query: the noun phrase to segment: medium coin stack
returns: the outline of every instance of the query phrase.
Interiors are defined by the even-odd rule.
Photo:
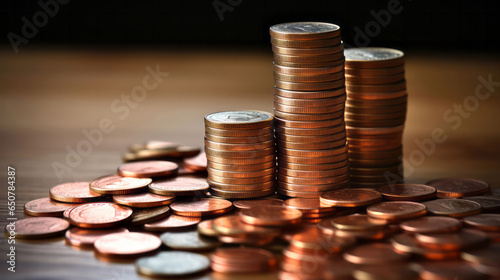
[[[245,198],[260,197],[275,194],[275,183],[276,161],[274,140],[272,131],[273,115],[267,112],[255,111],[227,111],[214,113],[205,116],[205,149],[207,160],[208,181],[211,187],[211,195],[227,198]]]
[[[404,73],[404,54],[398,49],[378,48],[354,48],[345,50],[346,60],[346,80],[347,96],[345,120],[347,127],[347,138],[349,145],[349,153],[351,169],[351,187],[357,187],[372,188],[388,184],[403,182],[402,165],[402,139],[407,107],[407,98],[406,83]]]
[[[349,187],[349,167],[344,118],[344,112],[346,96],[345,91],[344,66],[345,61],[339,26],[330,23],[308,22],[276,24],[270,28],[271,41],[273,46],[275,88],[274,103],[276,145],[278,154],[278,193],[292,197],[317,198],[324,191]]]

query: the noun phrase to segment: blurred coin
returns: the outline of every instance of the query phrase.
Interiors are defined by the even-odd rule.
[[[114,257],[135,257],[150,253],[158,249],[161,245],[161,240],[157,237],[151,234],[134,232],[126,232],[122,233],[116,233],[103,236],[95,240],[94,245],[96,252],[103,256]]]
[[[416,240],[413,235],[407,234],[399,234],[392,237],[390,242],[396,251],[404,253],[416,254],[426,259],[439,261],[453,259],[457,259],[460,252],[453,250],[433,249],[420,246]]]
[[[211,256],[211,266],[214,271],[226,273],[235,272],[243,273],[244,272],[261,272],[270,270],[275,266],[276,262],[272,253],[268,252],[267,250],[255,248],[226,248],[215,251]]]
[[[465,225],[478,229],[485,231],[495,231],[500,232],[500,214],[478,214],[476,215],[468,216],[463,218]]]
[[[201,221],[201,217],[186,217],[175,215],[171,215],[163,219],[153,223],[149,223],[144,225],[144,229],[151,231],[158,231],[162,232],[169,231],[175,231],[181,229],[185,229],[193,226],[197,224]]]
[[[220,243],[211,240],[205,239],[199,236],[198,231],[194,230],[195,231],[179,232],[168,232],[161,235],[160,238],[165,245],[170,248],[175,250],[192,251],[208,251],[214,249],[220,245]]]
[[[414,235],[418,243],[425,247],[435,249],[458,250],[487,245],[489,241],[489,239],[486,234],[478,230],[470,229],[462,229],[461,231],[448,233],[418,233]]]
[[[24,206],[24,213],[31,216],[50,217],[59,217],[63,216],[63,212],[68,209],[78,206],[83,204],[69,203],[63,203],[55,201],[48,197],[45,198],[41,198],[37,199],[27,202]]]
[[[172,203],[170,206],[174,214],[182,216],[196,217],[200,217],[221,215],[230,212],[232,209],[232,203],[229,201],[221,199],[215,199],[206,198],[192,201],[181,201]]]
[[[377,189],[383,196],[386,200],[391,200],[419,201],[426,200],[436,197],[436,190],[432,187],[426,185],[418,184],[393,184],[381,187]]]
[[[37,217],[35,218],[27,218],[18,220],[14,222],[15,226],[7,225],[5,229],[5,234],[8,236],[14,236],[21,239],[39,239],[55,237],[63,234],[70,226],[69,222],[65,220],[60,218],[50,217]]]
[[[135,210],[134,211],[131,222],[131,225],[140,225],[148,223],[151,223],[162,219],[166,217],[170,214],[170,210],[169,206],[159,206],[161,207],[146,208]]]
[[[414,219],[406,221],[400,222],[400,227],[405,231],[412,233],[428,233],[449,232],[456,231],[461,228],[461,224],[459,220],[455,218],[449,217],[427,216],[429,217],[421,217]]]
[[[201,193],[209,188],[209,186],[205,179],[192,178],[186,177],[175,177],[177,178],[166,179],[154,182],[149,185],[150,192],[160,195],[169,196],[190,196]]]
[[[379,230],[384,229],[387,223],[383,220],[377,221],[379,220],[369,219],[367,215],[363,214],[356,214],[352,215],[344,216],[334,218],[330,220],[324,224],[322,223],[324,227],[330,228],[332,226],[339,229],[346,230],[355,230],[362,231]]]
[[[280,232],[277,228],[258,226],[247,224],[242,221],[239,215],[230,215],[226,216],[217,218],[213,221],[213,229],[218,233],[224,235],[271,235],[275,236],[280,234]]]
[[[78,203],[85,202],[90,202],[102,200],[107,198],[101,194],[93,192],[89,189],[89,182],[72,182],[70,183],[66,183],[55,186],[50,189],[50,197],[55,200],[62,202]]]
[[[207,160],[206,155],[204,152],[200,152],[197,156],[189,158],[184,159],[183,164],[184,162],[184,167],[190,169],[190,170],[201,171],[206,171],[207,164]]]
[[[428,212],[434,215],[446,216],[455,217],[462,217],[477,214],[481,212],[481,206],[479,203],[471,201],[454,199],[438,199],[422,202],[426,206]]]
[[[376,191],[365,189],[348,189],[346,190],[333,190],[322,194],[320,198],[321,202],[328,205],[342,207],[355,207],[364,206],[376,203],[381,201],[382,197],[380,193]]]
[[[468,280],[485,280],[489,278],[486,274],[481,273],[477,271],[462,261],[456,260],[455,261],[437,262],[427,262],[419,266],[420,279],[423,280],[453,279]]]
[[[298,210],[289,208],[284,206],[262,206],[258,207],[252,207],[248,209],[243,209],[240,213],[241,220],[246,223],[253,225],[262,226],[281,226],[290,224],[294,224],[299,222],[302,216],[302,212]]]
[[[466,197],[463,199],[473,201],[479,203],[482,207],[482,211],[485,212],[494,212],[498,213],[500,210],[500,197],[488,196],[476,196],[472,197]]]
[[[425,184],[433,187],[437,189],[437,196],[440,197],[452,198],[461,197],[472,196],[481,194],[489,192],[490,188],[489,184],[485,182],[479,180],[464,178],[448,178],[444,179],[439,179],[430,181]]]
[[[94,203],[89,203],[73,208],[70,213],[70,221],[73,225],[84,228],[106,228],[115,227],[127,221],[131,218],[133,211],[131,208],[107,202],[98,202]]]
[[[370,265],[377,265],[393,263],[400,262],[404,262],[409,256],[406,254],[396,252],[390,244],[382,243],[372,243],[368,244],[360,245],[348,251],[343,254],[344,259],[350,262],[355,264]]]
[[[216,237],[219,235],[217,231],[213,228],[213,219],[208,219],[210,220],[205,220],[201,222],[197,225],[197,230],[199,234],[212,237]]]
[[[491,244],[490,246],[482,248],[474,248],[465,251],[461,253],[461,258],[469,262],[485,264],[486,265],[496,266],[498,271],[500,271],[500,244]]]
[[[115,203],[132,207],[145,208],[167,205],[173,202],[175,198],[174,196],[165,196],[153,194],[148,192],[133,194],[123,195],[114,195],[113,200]]]
[[[124,233],[129,232],[127,228],[105,229],[84,229],[75,227],[67,231],[65,235],[66,240],[66,244],[73,246],[82,247],[93,247],[95,240],[101,237],[109,234],[118,233]]]
[[[422,216],[426,214],[426,209],[425,205],[417,202],[403,201],[392,201],[388,202],[381,202],[377,204],[371,205],[366,208],[367,216],[378,219],[382,219],[390,221],[398,221],[417,217]]]
[[[315,198],[292,198],[285,200],[283,203],[285,206],[299,210],[304,214],[309,213],[335,212],[336,212],[336,208],[326,205],[322,204],[319,199]]]
[[[137,162],[125,163],[119,166],[117,171],[118,175],[125,177],[144,178],[158,177],[176,175],[179,167],[176,163],[167,161],[143,161]]]
[[[283,200],[279,199],[255,199],[253,200],[238,200],[233,202],[233,206],[238,209],[241,210],[245,209],[249,209],[250,207],[259,206],[274,205],[279,206],[283,205]]]
[[[200,254],[178,251],[171,251],[167,252],[161,252],[154,256],[141,258],[136,261],[136,268],[139,273],[151,277],[183,277],[200,273],[209,269],[210,265],[210,260],[206,257]]]
[[[90,190],[97,193],[102,194],[127,194],[141,192],[147,189],[148,184],[152,183],[152,179],[148,178],[140,178],[122,177],[118,175],[111,175],[102,177],[95,180],[90,183]]]

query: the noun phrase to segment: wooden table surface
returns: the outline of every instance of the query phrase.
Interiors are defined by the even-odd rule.
[[[273,92],[272,57],[271,52],[222,50],[209,52],[186,50],[150,51],[24,50],[15,56],[9,48],[0,52],[0,109],[2,115],[0,119],[2,178],[6,183],[7,166],[15,166],[17,173],[16,188],[17,218],[24,218],[22,205],[29,200],[48,196],[49,189],[60,182],[90,180],[102,175],[113,173],[121,161],[120,156],[131,143],[140,143],[151,139],[166,140],[203,147],[203,116],[210,112],[232,109],[255,109],[273,112]],[[423,53],[407,51],[406,69],[409,97],[408,114],[404,138],[404,152],[407,163],[407,181],[424,183],[430,179],[455,176],[477,178],[489,182],[493,188],[500,188],[500,133],[499,129],[500,83],[482,87],[481,78],[500,82],[500,57],[470,53]],[[16,243],[16,273],[7,272],[6,257],[8,246],[5,238],[1,238],[1,279],[138,279],[133,264],[101,262],[95,258],[92,251],[84,251],[66,246],[62,238],[39,241],[23,241],[18,239]],[[97,128],[103,119],[109,119],[115,128],[112,132],[103,134],[102,141],[91,147],[91,151],[70,167],[66,161],[67,149],[76,149],[80,142],[85,141],[83,130],[90,131]],[[126,115],[124,109],[118,110],[116,105],[123,106],[122,96],[130,95],[134,88],[141,85],[148,72],[147,67],[170,73],[158,86],[150,90],[144,100],[131,104]],[[441,129],[447,139],[425,154],[416,142],[431,138],[434,129]],[[7,184],[5,183],[0,196],[0,223],[3,228],[6,223]],[[452,111],[445,120],[442,116],[456,104],[462,104],[468,102],[463,116]],[[65,173],[58,177],[53,169],[55,162],[68,166]],[[475,103],[474,97],[477,87],[484,98],[490,90],[489,97]],[[228,279],[223,275],[201,276],[200,279]],[[276,279],[275,275],[269,274],[262,279]],[[233,279],[249,279],[253,276],[238,277]]]

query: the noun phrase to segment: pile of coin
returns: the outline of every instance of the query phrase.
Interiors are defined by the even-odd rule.
[[[351,186],[372,188],[388,184],[403,182],[402,165],[402,139],[407,107],[407,100],[406,83],[404,73],[404,53],[395,49],[381,48],[353,48],[345,50],[346,62],[346,81],[347,95],[345,120],[347,127],[347,138],[349,145],[349,153],[351,168]]]
[[[208,162],[208,181],[211,187],[211,195],[227,198],[250,198],[266,196],[275,193],[276,156],[272,125],[273,121],[273,115],[267,112],[255,111],[228,111],[209,114],[205,117],[205,151]]]
[[[275,25],[270,28],[271,41],[273,50],[274,63],[275,93],[274,98],[275,132],[278,161],[277,179],[279,193],[290,197],[317,198],[324,191],[349,187],[349,167],[344,118],[344,112],[346,96],[345,92],[344,65],[345,61],[339,26],[330,23],[308,22],[296,22]]]

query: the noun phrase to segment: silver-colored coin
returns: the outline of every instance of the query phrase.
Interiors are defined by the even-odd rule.
[[[208,270],[210,265],[210,260],[206,257],[202,255],[188,252],[171,251],[169,252],[162,252],[154,256],[141,258],[136,261],[136,269],[141,274],[153,277],[177,277],[190,275],[202,272]]]
[[[404,56],[403,52],[398,50],[386,48],[372,47],[367,47],[365,48],[358,48],[344,49],[344,53],[346,61],[371,61],[388,60],[400,58]]]
[[[182,232],[167,232],[161,235],[160,238],[165,245],[170,248],[178,250],[193,251],[208,251],[214,249],[220,245],[220,242],[210,240],[199,235],[198,230]]]
[[[226,111],[222,112],[218,112],[207,115],[205,118],[208,122],[219,124],[241,124],[250,123],[265,122],[269,122],[273,120],[273,115],[269,113],[261,111]]]
[[[278,33],[290,33],[301,34],[322,33],[327,33],[334,32],[341,29],[340,27],[334,24],[329,23],[315,22],[294,22],[288,23],[279,24],[271,26],[270,31]]]

